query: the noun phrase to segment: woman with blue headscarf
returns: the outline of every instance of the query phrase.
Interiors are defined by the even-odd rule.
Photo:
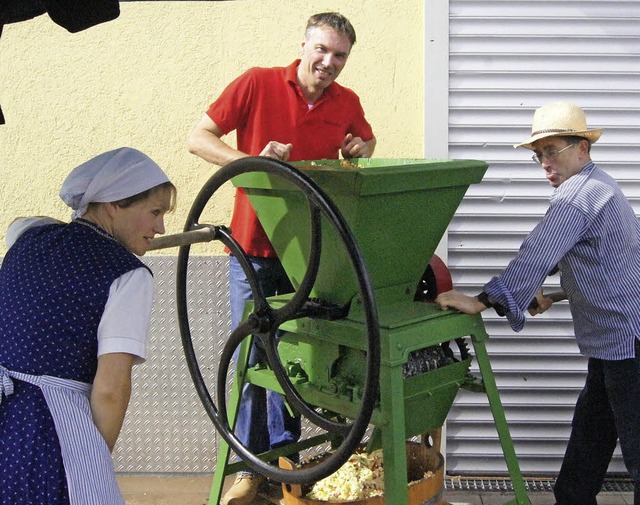
[[[61,223],[50,218],[19,219],[7,231],[8,250],[0,270],[0,504],[5,505],[124,505],[115,477],[111,454],[123,423],[130,396],[132,366],[146,359],[146,341],[153,297],[153,279],[150,271],[138,257],[146,252],[154,235],[164,233],[164,214],[174,208],[176,189],[156,163],[138,150],[122,148],[99,155],[73,170],[64,182],[59,197],[74,210],[71,223]]]

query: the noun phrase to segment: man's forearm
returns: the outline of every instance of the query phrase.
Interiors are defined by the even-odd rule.
[[[200,131],[192,133],[188,141],[188,151],[198,156],[206,161],[216,165],[223,166],[237,159],[248,156],[246,154],[233,148],[224,142],[212,133]]]

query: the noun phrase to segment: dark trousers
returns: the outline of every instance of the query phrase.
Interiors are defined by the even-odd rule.
[[[572,431],[561,469],[554,488],[557,505],[597,505],[596,496],[600,490],[618,439],[619,439],[625,465],[635,485],[634,505],[640,505],[640,345],[636,341],[636,358],[617,361],[613,361],[590,358],[588,364],[588,372],[585,385],[577,401],[572,424]]]

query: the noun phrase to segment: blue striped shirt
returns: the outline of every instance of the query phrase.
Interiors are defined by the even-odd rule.
[[[561,276],[561,285],[568,297],[574,324],[575,334],[580,351],[587,357],[611,360],[629,359],[635,356],[635,340],[640,337],[640,225],[630,204],[613,178],[589,162],[575,175],[566,180],[556,189],[544,218],[523,242],[517,255],[501,274],[485,285],[485,290],[491,298],[506,307],[508,320],[515,332],[521,330],[525,321],[525,310],[549,273],[557,268]]]

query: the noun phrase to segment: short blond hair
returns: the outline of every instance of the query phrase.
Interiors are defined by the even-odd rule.
[[[305,32],[305,36],[308,37],[308,34],[311,29],[321,27],[328,27],[345,36],[350,42],[352,47],[356,41],[356,33],[354,27],[348,19],[342,15],[336,12],[326,12],[324,13],[319,13],[312,16],[308,20]]]

